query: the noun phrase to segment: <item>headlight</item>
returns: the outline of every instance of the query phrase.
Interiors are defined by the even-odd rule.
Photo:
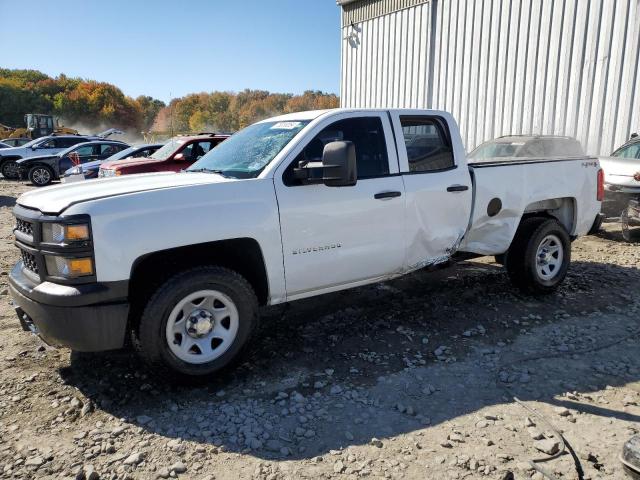
[[[107,177],[118,176],[122,174],[119,170],[109,169],[101,169],[100,168],[98,177]]]
[[[72,224],[69,225],[56,223],[44,223],[42,226],[42,237],[43,242],[60,244],[72,242],[86,241],[90,239],[90,231],[88,223]]]
[[[90,257],[80,258],[67,258],[59,256],[45,255],[45,261],[48,274],[51,276],[70,278],[75,278],[92,275],[94,274],[93,263],[92,259]]]

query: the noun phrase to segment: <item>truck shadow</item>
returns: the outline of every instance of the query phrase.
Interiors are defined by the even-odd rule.
[[[15,206],[16,202],[16,197],[12,196],[10,196],[0,195],[0,207],[11,207]]]
[[[595,415],[640,423],[640,416],[595,403],[589,394],[607,386],[622,386],[640,379],[640,346],[637,341],[639,303],[628,287],[640,283],[640,270],[613,265],[578,261],[573,263],[567,280],[556,294],[537,299],[513,290],[499,265],[474,260],[437,272],[419,272],[393,281],[297,302],[286,308],[268,308],[252,348],[237,368],[201,386],[180,386],[154,380],[131,352],[72,356],[72,363],[60,372],[66,382],[75,386],[99,408],[157,435],[207,444],[265,459],[310,458],[344,447],[369,443],[372,438],[386,440],[486,408],[511,402],[512,394],[523,400],[540,400]],[[567,392],[575,392],[572,398],[561,397]]]

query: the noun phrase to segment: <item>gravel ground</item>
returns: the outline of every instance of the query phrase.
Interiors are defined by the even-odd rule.
[[[543,298],[526,297],[511,287],[501,268],[489,259],[464,262],[450,269],[417,273],[395,281],[332,294],[265,311],[260,332],[240,367],[211,383],[197,387],[173,386],[155,380],[130,352],[84,355],[48,348],[35,337],[20,330],[8,297],[6,275],[19,256],[13,245],[11,207],[26,185],[1,181],[0,194],[0,478],[41,479],[293,479],[304,478],[543,479],[527,461],[548,458],[562,446],[554,427],[566,437],[584,474],[580,477],[569,451],[540,465],[559,479],[624,479],[618,459],[624,441],[640,429],[640,295],[640,247],[622,241],[617,223],[606,223],[604,233],[574,242],[573,263],[566,282],[556,294]],[[537,416],[513,400],[514,396],[543,416]]]

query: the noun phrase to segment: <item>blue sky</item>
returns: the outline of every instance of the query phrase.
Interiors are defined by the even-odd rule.
[[[24,4],[13,0],[0,0],[0,45],[4,46],[0,67],[37,69],[55,77],[60,73],[114,83],[130,96],[145,94],[164,100],[194,92],[221,90],[263,89],[275,92],[300,93],[310,88],[339,94],[340,47],[339,10],[334,0],[235,0],[183,1],[151,0],[110,1],[84,0],[32,0]]]

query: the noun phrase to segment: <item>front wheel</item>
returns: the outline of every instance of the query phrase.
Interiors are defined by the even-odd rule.
[[[19,166],[15,160],[8,160],[3,163],[1,168],[1,172],[4,178],[12,180],[18,179],[19,175]]]
[[[190,269],[171,277],[152,295],[143,312],[135,337],[134,344],[145,361],[152,366],[157,373],[167,372],[179,380],[208,376],[219,371],[237,359],[250,338],[257,324],[258,316],[258,301],[250,284],[236,272],[215,266]]]
[[[41,187],[49,185],[53,179],[53,171],[49,167],[42,165],[38,166],[35,166],[30,169],[28,173],[28,177],[30,181],[33,185]]]
[[[538,294],[551,293],[561,284],[565,277],[570,263],[571,249],[571,241],[565,228],[557,220],[540,217],[534,217],[523,220],[520,225],[509,249],[506,264],[507,270],[512,283],[524,291]]]

